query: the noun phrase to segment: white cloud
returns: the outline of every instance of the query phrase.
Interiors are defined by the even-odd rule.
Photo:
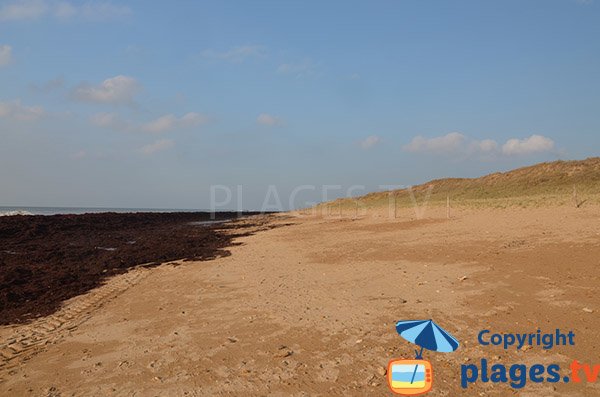
[[[521,155],[552,151],[554,148],[554,141],[546,137],[539,135],[533,135],[525,139],[509,139],[502,147],[502,153],[506,155]]]
[[[130,127],[129,123],[121,119],[118,114],[110,112],[108,113],[99,113],[95,114],[90,117],[90,122],[95,125],[100,127],[116,129],[121,130],[125,130]]]
[[[249,58],[262,57],[266,55],[266,48],[263,46],[251,45],[242,46],[234,47],[226,51],[220,52],[210,49],[204,51],[200,54],[203,58],[215,60],[222,60],[239,63]]]
[[[515,138],[507,140],[505,144],[501,146],[498,142],[492,139],[477,140],[471,139],[460,133],[455,132],[443,136],[431,138],[425,138],[421,136],[417,136],[407,145],[403,147],[404,151],[419,153],[446,154],[460,155],[464,157],[473,156],[478,156],[485,159],[492,159],[502,155],[507,156],[532,154],[552,151],[555,145],[551,139],[540,135],[533,135],[524,139],[519,139]]]
[[[30,107],[21,104],[20,100],[16,100],[11,102],[0,102],[0,118],[4,118],[13,119],[19,121],[33,121],[39,119],[45,115],[44,109],[40,106],[34,106]]]
[[[121,75],[106,79],[98,85],[93,86],[86,84],[82,84],[74,90],[73,94],[74,98],[84,101],[100,103],[117,104],[131,104],[136,93],[140,91],[141,85],[134,78]]]
[[[365,139],[360,142],[360,146],[364,149],[368,149],[371,148],[381,142],[381,138],[380,137],[375,135],[372,135],[365,138]]]
[[[164,115],[153,120],[142,124],[133,123],[122,118],[115,112],[103,112],[94,114],[90,118],[90,122],[95,125],[101,127],[124,131],[128,131],[132,132],[139,131],[153,133],[160,133],[179,128],[188,128],[198,126],[207,123],[210,119],[206,116],[199,113],[191,112],[185,114],[179,118],[172,114]]]
[[[209,119],[205,116],[198,113],[190,112],[179,118],[178,118],[172,114],[168,114],[160,117],[141,126],[142,131],[153,133],[159,133],[168,131],[177,128],[192,127],[207,123]]]
[[[475,140],[471,142],[470,149],[471,152],[477,152],[485,154],[492,154],[498,151],[499,144],[494,140],[490,139],[486,139],[481,141],[477,141]]]
[[[54,9],[54,14],[56,17],[64,19],[73,17],[78,14],[77,13],[77,8],[70,3],[64,2],[60,2],[62,3],[58,3]]]
[[[98,126],[107,127],[112,126],[118,117],[116,113],[99,113],[95,114],[90,117],[90,121],[94,124]]]
[[[154,142],[155,143],[148,144],[140,148],[140,150],[143,154],[150,155],[167,149],[172,147],[175,143],[171,140],[166,139],[162,139]]]
[[[76,7],[71,4],[67,2],[59,2],[61,3],[57,3],[53,11],[54,15],[59,18],[63,18],[63,19],[72,17],[76,15],[78,11]]]
[[[180,125],[188,127],[201,125],[205,124],[209,122],[209,117],[206,116],[195,112],[190,112],[182,116],[179,121]]]
[[[3,66],[9,64],[12,60],[12,47],[8,45],[0,45],[0,66]]]
[[[273,126],[281,124],[281,120],[277,117],[266,113],[261,113],[257,118],[257,123],[262,125]]]
[[[22,0],[3,5],[0,9],[0,20],[13,20],[36,19],[44,15],[48,10],[47,2],[42,0]]]
[[[309,59],[305,59],[300,62],[294,63],[284,63],[280,65],[277,69],[277,73],[281,74],[292,75],[298,78],[306,77],[314,75],[316,72],[316,67],[314,63]]]
[[[157,133],[164,132],[173,129],[177,123],[177,119],[173,114],[169,114],[160,117],[143,125],[142,125],[141,129],[146,132]]]
[[[75,13],[70,16],[76,15],[91,19],[103,19],[101,20],[123,17],[131,14],[133,12],[128,6],[116,5],[109,2],[88,2],[78,7],[75,6]]]
[[[47,16],[61,19],[76,18],[81,18],[101,20],[122,17],[131,14],[131,9],[126,6],[118,5],[105,1],[89,1],[82,4],[75,2],[52,0],[19,0],[3,5],[0,9],[0,20],[35,20]]]
[[[407,145],[403,147],[404,150],[410,152],[422,152],[445,153],[458,151],[462,146],[466,138],[463,134],[457,132],[453,132],[443,136],[432,138],[425,138],[421,136],[417,136]]]

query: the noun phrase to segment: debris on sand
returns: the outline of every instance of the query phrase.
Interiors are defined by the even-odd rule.
[[[277,353],[276,351],[275,357],[284,358],[291,356],[294,352],[291,349],[284,345],[283,345],[279,347]]]
[[[228,254],[225,248],[229,246],[234,238],[246,233],[231,233],[224,230],[241,228],[240,224],[232,223],[201,227],[188,224],[194,221],[205,221],[211,218],[211,213],[94,213],[78,215],[28,216],[4,216],[0,218],[0,286],[0,325],[22,322],[29,318],[51,314],[58,309],[63,301],[84,293],[100,285],[106,278],[127,272],[130,268],[145,264],[153,266],[182,259],[205,260]],[[217,219],[232,219],[237,217],[237,213],[215,213]],[[27,253],[20,256],[14,253]]]

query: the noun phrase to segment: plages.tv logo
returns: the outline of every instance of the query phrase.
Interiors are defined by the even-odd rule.
[[[459,341],[431,320],[410,320],[396,322],[396,331],[406,340],[420,347],[420,350],[415,350],[416,356],[414,360],[410,359],[396,359],[392,360],[388,363],[387,378],[389,387],[392,392],[399,395],[412,396],[424,394],[430,391],[433,385],[433,369],[430,362],[422,358],[424,348],[432,351],[448,353],[455,351],[459,346]]]

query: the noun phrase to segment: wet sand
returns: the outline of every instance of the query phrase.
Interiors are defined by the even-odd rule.
[[[433,396],[483,395],[498,396],[587,396],[600,395],[600,384],[529,383],[517,392],[505,384],[477,383],[465,391],[459,386],[460,366],[485,358],[494,363],[512,364],[559,363],[565,371],[573,359],[593,364],[600,362],[598,279],[600,248],[600,208],[559,207],[493,210],[453,210],[452,219],[445,219],[445,209],[429,209],[422,220],[415,219],[412,210],[402,210],[393,221],[383,215],[358,219],[317,218],[292,213],[267,220],[273,227],[233,240],[239,244],[228,248],[232,255],[201,262],[182,262],[178,265],[135,270],[111,278],[106,284],[67,302],[57,313],[25,325],[0,327],[0,353],[4,355],[0,370],[0,395],[158,395],[165,396],[244,395],[389,395],[383,368],[391,358],[414,358],[414,347],[399,337],[393,328],[397,320],[432,318],[461,341],[460,349],[450,354],[424,352],[434,369]],[[558,328],[576,333],[575,345],[545,350],[538,346],[506,351],[500,347],[483,347],[477,343],[477,333],[484,328],[497,332],[551,332]]]

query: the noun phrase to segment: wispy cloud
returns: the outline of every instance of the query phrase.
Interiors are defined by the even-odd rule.
[[[121,17],[131,14],[131,8],[105,1],[89,1],[82,4],[80,3],[61,0],[18,0],[0,6],[0,20],[34,20],[46,17],[51,17],[59,19],[80,18],[103,20]]]
[[[403,146],[403,150],[415,153],[443,154],[456,155],[464,157],[473,155],[485,158],[492,158],[500,156],[504,156],[525,155],[538,153],[551,152],[555,147],[555,143],[549,138],[539,135],[533,135],[524,139],[513,138],[508,140],[501,146],[496,140],[490,139],[478,140],[470,139],[463,134],[458,132],[453,132],[440,137],[426,138],[421,136],[417,136],[408,144]]]
[[[237,46],[225,51],[218,51],[211,49],[204,50],[201,54],[202,58],[213,60],[221,60],[231,62],[239,63],[251,58],[265,57],[267,52],[265,46],[255,45],[247,45],[245,46]]]
[[[90,122],[95,125],[101,127],[114,129],[119,130],[126,130],[130,129],[130,124],[121,118],[117,113],[111,112],[104,112],[95,114],[90,117]]]
[[[20,100],[19,99],[9,102],[0,102],[0,118],[12,119],[19,121],[34,121],[39,119],[45,115],[45,111],[43,107],[39,106],[28,106],[22,105]]]
[[[121,5],[117,5],[109,2],[88,2],[79,6],[64,2],[60,2],[55,11],[55,15],[62,18],[79,17],[98,20],[106,20],[123,17],[130,15],[132,11],[130,7]]]
[[[8,45],[0,45],[0,67],[9,64],[12,60],[12,47]]]
[[[75,99],[88,102],[112,104],[132,104],[135,96],[142,88],[135,78],[119,75],[114,77],[106,79],[101,83],[97,85],[91,85],[84,83],[81,84],[73,90],[72,95]]]
[[[317,67],[313,61],[307,58],[299,62],[284,63],[279,65],[277,69],[277,73],[287,75],[291,75],[297,78],[307,77],[315,75]]]
[[[141,128],[144,132],[159,133],[164,132],[173,129],[178,121],[176,117],[172,114],[168,114],[160,117],[145,124]]]
[[[152,133],[161,133],[177,129],[193,127],[208,123],[210,120],[209,116],[194,112],[187,113],[180,117],[170,114],[164,115],[150,121],[141,124],[128,121],[124,119],[115,112],[103,112],[94,114],[90,118],[90,122],[95,125],[100,127],[123,131],[134,132],[138,131]]]
[[[5,4],[0,7],[0,20],[13,20],[36,19],[48,12],[48,6],[46,1],[38,0],[23,0],[21,1],[17,1]]]
[[[260,114],[259,114],[256,121],[257,123],[262,125],[273,126],[282,124],[282,123],[281,119],[275,116],[266,113],[262,113]]]
[[[80,150],[75,153],[74,152],[71,156],[72,159],[79,160],[84,158],[87,156],[87,152],[84,150]]]
[[[179,128],[198,126],[206,123],[209,121],[209,117],[196,113],[192,112],[186,114],[179,118],[178,118],[172,114],[168,114],[160,117],[141,126],[141,130],[146,132],[155,133],[160,133]]]
[[[189,112],[182,116],[179,120],[179,125],[183,127],[192,127],[202,125],[208,123],[211,119],[207,116],[199,113],[193,112]]]
[[[372,135],[367,137],[359,143],[362,149],[369,149],[375,146],[381,142],[381,138],[376,135]]]
[[[141,153],[147,155],[151,155],[156,153],[170,148],[174,146],[174,141],[167,139],[161,139],[149,144],[143,146],[139,149]]]
[[[30,90],[41,93],[48,93],[56,91],[61,89],[65,87],[65,81],[63,77],[58,77],[42,83],[35,83],[30,85]]]
[[[454,152],[460,149],[463,145],[466,139],[465,135],[457,132],[453,132],[443,136],[431,138],[426,138],[422,136],[417,136],[408,144],[403,147],[404,150],[410,152],[420,152],[443,153]]]

